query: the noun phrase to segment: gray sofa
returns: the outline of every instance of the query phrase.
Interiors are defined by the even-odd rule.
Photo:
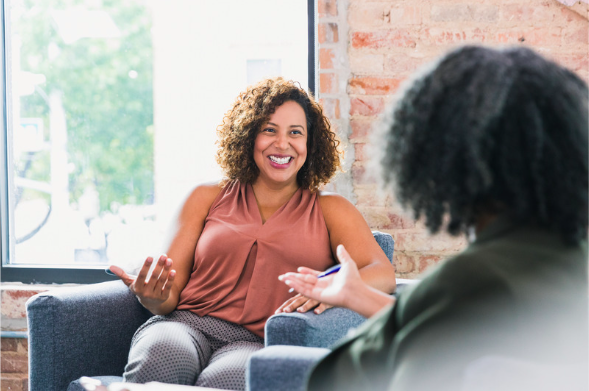
[[[121,381],[132,337],[136,329],[153,315],[141,306],[135,297],[121,281],[116,281],[49,291],[32,297],[27,303],[27,312],[29,335],[29,391],[58,391],[83,389],[76,380],[83,376],[97,377],[105,384]],[[313,313],[296,313],[273,315],[266,324],[266,348],[256,353],[250,363],[247,375],[250,390],[277,389],[302,389],[305,377],[314,363],[329,352],[328,347],[347,334],[348,330],[361,324],[365,319],[356,313],[342,308],[333,308],[318,316]],[[374,231],[374,237],[391,261],[394,243],[390,235]]]

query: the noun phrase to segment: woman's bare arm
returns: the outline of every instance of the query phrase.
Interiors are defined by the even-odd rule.
[[[207,184],[196,187],[188,197],[180,211],[172,232],[167,254],[160,257],[152,272],[152,276],[148,279],[148,271],[153,261],[152,257],[147,258],[137,278],[130,277],[120,268],[112,265],[111,270],[120,277],[123,281],[138,298],[142,305],[155,315],[164,315],[170,313],[177,307],[181,292],[187,284],[193,267],[196,245],[204,226],[205,219],[214,200],[221,190],[220,184]]]

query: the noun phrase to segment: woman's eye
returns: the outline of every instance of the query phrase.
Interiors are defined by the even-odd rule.
[[[302,135],[302,132],[299,130],[294,130],[293,129],[292,134],[298,135]]]
[[[262,131],[267,132],[269,132],[272,133],[276,131],[272,128],[266,128]]]

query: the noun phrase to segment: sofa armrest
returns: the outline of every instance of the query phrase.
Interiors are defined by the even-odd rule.
[[[347,335],[349,329],[357,327],[365,321],[365,318],[353,311],[342,308],[331,308],[318,315],[311,311],[304,313],[283,313],[271,316],[266,323],[265,330],[265,342],[266,346],[278,345],[287,345],[321,347],[326,348],[332,345],[337,341]]]
[[[274,315],[268,319],[265,328],[265,342],[266,346],[278,345],[287,345],[317,347],[327,348],[331,346],[340,339],[346,336],[349,330],[359,326],[367,319],[357,313],[348,309],[342,308],[331,308],[318,315],[311,311],[306,313],[283,313]],[[413,280],[397,279],[397,290],[395,296],[402,290],[419,281]]]
[[[325,348],[313,348],[294,346],[272,346],[258,351],[253,354],[248,362],[248,367],[246,371],[246,379],[247,389],[251,391],[272,391],[276,390],[289,391],[302,391],[306,389],[307,377],[316,363],[317,363],[331,351]]]
[[[126,363],[132,337],[137,328],[147,320],[151,315],[121,281],[103,283],[49,291],[32,297],[27,303],[27,312],[29,336],[29,390],[34,391],[64,391],[71,381],[83,376],[106,375],[122,375]]]

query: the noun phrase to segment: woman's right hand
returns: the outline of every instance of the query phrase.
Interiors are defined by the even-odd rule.
[[[172,269],[173,261],[165,255],[161,255],[151,274],[148,279],[148,273],[153,261],[153,257],[148,257],[144,263],[138,276],[134,277],[128,275],[124,270],[117,266],[110,266],[110,270],[121,279],[138,298],[141,304],[153,313],[158,312],[157,310],[162,304],[168,300],[176,273],[176,271]]]

